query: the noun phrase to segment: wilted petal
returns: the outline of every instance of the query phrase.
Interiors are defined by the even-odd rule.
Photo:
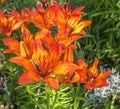
[[[1,5],[4,6],[6,4],[6,0],[0,0]]]

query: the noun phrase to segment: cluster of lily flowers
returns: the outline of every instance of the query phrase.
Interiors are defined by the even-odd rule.
[[[52,4],[47,7],[43,7],[37,4],[35,9],[23,8],[20,13],[14,10],[11,13],[7,14],[3,13],[5,12],[0,12],[0,34],[2,34],[8,36],[12,36],[13,31],[19,29],[21,32],[21,37],[20,41],[11,37],[3,38],[2,40],[4,44],[4,45],[8,47],[7,49],[2,52],[7,53],[11,53],[15,54],[15,57],[10,58],[9,61],[17,64],[24,67],[25,71],[26,72],[22,73],[18,81],[18,84],[23,85],[29,84],[32,83],[41,82],[41,81],[45,83],[51,88],[57,91],[59,88],[59,84],[68,85],[75,83],[79,83],[83,84],[86,88],[86,89],[91,90],[94,88],[98,88],[109,85],[106,80],[106,79],[111,73],[110,71],[106,71],[98,72],[98,59],[95,59],[94,63],[89,67],[88,66],[88,65],[84,60],[80,59],[78,60],[77,64],[75,64],[74,59],[74,52],[77,48],[77,46],[73,43],[76,41],[80,40],[84,34],[86,34],[85,30],[84,29],[91,24],[91,21],[87,20],[82,20],[83,10],[84,6],[79,7],[72,11],[71,7],[67,4],[63,5],[59,5],[58,3],[54,2]],[[28,28],[28,27],[31,23],[35,25],[38,29],[38,31],[34,34],[32,34]],[[51,30],[55,29],[53,28],[57,28],[55,34],[52,34]]]
[[[106,102],[107,98],[112,98],[112,102],[113,101],[115,102],[120,93],[120,75],[118,71],[117,72],[115,68],[111,68],[113,69],[107,69],[112,72],[112,75],[108,78],[107,79],[107,80],[109,84],[109,86],[107,87],[97,88],[93,89],[93,91],[87,93],[86,96],[86,101],[88,101],[84,103],[84,106],[88,106],[91,105],[92,107],[92,109],[96,109],[101,106]],[[100,69],[101,70],[105,70],[102,66]]]

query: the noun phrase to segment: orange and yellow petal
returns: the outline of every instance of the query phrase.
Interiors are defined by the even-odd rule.
[[[47,78],[44,78],[44,80],[48,86],[56,91],[59,89],[59,83],[58,79],[54,78],[50,77],[52,78],[49,77],[45,77]]]
[[[8,49],[7,49],[2,52],[7,53],[13,53],[17,55],[19,55],[20,49],[20,43],[16,40],[12,38],[3,38],[2,40],[5,46],[8,46]]]
[[[69,62],[59,62],[59,64],[53,69],[52,74],[59,75],[60,74],[61,75],[65,75],[70,72],[73,72],[78,69],[78,66],[73,63]]]
[[[98,72],[98,67],[97,69],[98,65],[98,61],[99,63],[98,59],[96,59],[92,66],[88,69],[87,73],[88,73],[89,78],[95,78],[93,77],[97,76]]]
[[[21,85],[26,85],[27,84],[39,82],[41,80],[41,76],[37,73],[35,72],[27,71],[23,73],[20,77],[18,81],[18,84]]]
[[[64,57],[64,61],[73,62],[74,62],[74,60],[73,49],[71,47],[67,47],[65,50]]]
[[[105,79],[113,73],[110,72],[101,72],[92,82],[92,84],[94,88],[98,88],[106,86],[110,85],[106,82],[108,81]]]
[[[76,71],[80,77],[79,82],[84,83],[88,82],[87,81],[87,66],[88,66],[83,60],[79,59],[78,62],[79,69],[77,70]]]
[[[32,61],[31,59],[31,61],[28,59],[21,57],[12,57],[14,58],[10,58],[9,61],[13,63],[15,63],[19,65],[24,67],[25,69],[29,71],[29,69],[32,73],[32,71],[36,71],[36,69]]]

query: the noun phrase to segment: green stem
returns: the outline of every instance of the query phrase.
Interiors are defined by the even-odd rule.
[[[112,99],[110,109],[114,109],[114,106],[115,100],[117,96],[117,94],[115,94]]]
[[[37,91],[37,95],[39,95],[40,91],[40,86]],[[36,101],[37,103],[39,99],[39,98],[37,96]],[[37,109],[37,105],[36,103],[34,109]]]
[[[77,109],[79,104],[78,98],[80,93],[80,84],[78,84],[77,87],[76,92],[76,96],[74,102],[74,109]]]
[[[58,93],[56,92],[54,100],[52,104],[51,109],[54,109],[54,107],[56,103]]]
[[[48,93],[46,91],[46,103],[47,109],[50,109],[49,99],[50,97]]]
[[[75,97],[74,104],[74,109],[77,109],[77,97]]]

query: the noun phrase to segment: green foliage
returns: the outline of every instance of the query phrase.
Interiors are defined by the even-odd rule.
[[[83,19],[90,19],[92,22],[91,26],[87,29],[87,35],[86,35],[80,40],[79,45],[81,48],[80,47],[78,51],[76,51],[76,55],[78,55],[80,51],[80,56],[77,56],[84,58],[84,56],[88,63],[89,62],[95,58],[99,58],[101,64],[106,64],[106,67],[114,67],[118,69],[119,71],[120,67],[119,65],[120,61],[120,43],[119,45],[120,39],[120,30],[119,32],[120,24],[120,14],[119,1],[117,0],[116,1],[114,0],[108,1],[110,0],[100,0],[102,1],[96,0],[71,0],[71,4],[73,8],[84,5],[85,6],[84,13],[85,11]]]
[[[30,8],[30,9],[34,7],[38,0],[23,0],[25,1],[17,0],[6,0],[6,2],[4,6],[0,6],[1,9],[5,12],[7,12],[13,10],[21,11],[22,9],[28,7],[26,8]]]
[[[105,109],[109,109],[107,108],[112,109],[116,109],[120,108],[116,105],[115,104],[116,100],[118,95],[116,93],[112,98],[112,100],[108,99],[106,101],[104,104]]]

